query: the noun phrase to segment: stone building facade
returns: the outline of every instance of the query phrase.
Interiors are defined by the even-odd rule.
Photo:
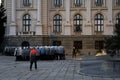
[[[34,46],[55,45],[61,45],[65,47],[66,54],[68,54],[72,53],[72,51],[73,47],[77,48],[83,54],[91,53],[95,54],[99,49],[104,49],[104,39],[109,36],[114,35],[114,26],[118,21],[120,18],[120,0],[3,0],[4,2],[5,7],[7,10],[6,15],[7,13],[7,19],[5,40],[6,46],[23,46],[27,45]]]

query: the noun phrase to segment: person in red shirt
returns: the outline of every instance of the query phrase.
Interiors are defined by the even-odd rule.
[[[33,63],[35,64],[35,68],[37,71],[37,63],[36,56],[38,52],[35,48],[34,48],[30,50],[30,71],[32,71],[32,67]]]

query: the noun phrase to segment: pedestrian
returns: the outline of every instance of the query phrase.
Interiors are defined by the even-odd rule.
[[[32,71],[32,67],[33,63],[35,64],[35,68],[37,71],[37,61],[36,56],[38,52],[35,48],[32,48],[30,51],[30,71]]]
[[[73,47],[73,53],[72,57],[74,58],[75,57],[76,59],[76,49],[77,48]]]

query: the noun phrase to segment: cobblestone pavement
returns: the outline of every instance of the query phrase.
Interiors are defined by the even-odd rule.
[[[15,61],[15,57],[9,56],[0,56],[0,80],[120,80],[120,78],[102,77],[94,76],[90,76],[84,75],[79,73],[80,69],[81,69],[80,66],[81,65],[80,60],[71,60],[73,59],[67,60],[58,60],[42,61],[38,61],[38,68],[39,69],[35,70],[33,65],[33,69],[31,72],[29,69],[29,65],[30,65],[29,61]]]

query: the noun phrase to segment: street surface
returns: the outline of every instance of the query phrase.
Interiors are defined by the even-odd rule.
[[[100,66],[101,65],[96,65],[95,64],[100,62],[101,64],[101,60],[96,61],[94,60],[95,62],[89,62],[91,60],[86,61],[88,60],[79,61],[82,60],[79,57],[75,59],[66,57],[68,58],[65,60],[48,60],[40,61],[36,62],[38,63],[38,68],[36,71],[34,68],[34,64],[33,67],[32,71],[29,70],[29,65],[30,65],[29,61],[15,61],[15,57],[11,56],[0,56],[0,80],[120,80],[120,78],[118,77],[111,77],[107,75],[107,76],[105,75],[104,77],[104,74],[99,76],[99,75],[89,74],[93,71],[92,70],[91,67],[88,66],[92,63],[94,66],[92,66],[94,68],[96,66]],[[97,68],[95,72],[94,70],[93,73],[96,72],[97,74]],[[100,74],[99,71],[98,69],[98,73]],[[90,67],[88,69],[87,67],[88,67]],[[91,69],[91,70],[87,70],[90,69]],[[93,61],[92,59],[91,61]],[[90,64],[88,65],[88,63]],[[88,75],[87,73],[88,71]]]

